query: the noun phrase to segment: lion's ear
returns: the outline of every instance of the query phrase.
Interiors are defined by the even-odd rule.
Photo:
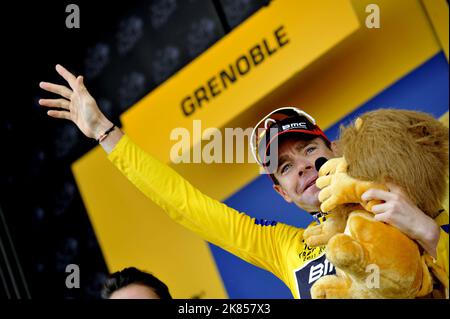
[[[361,126],[362,128],[363,120],[359,117],[358,117],[355,122],[355,126],[356,130],[360,130]]]
[[[441,146],[441,136],[434,126],[428,125],[425,123],[418,123],[409,127],[409,132],[414,139],[416,143],[426,146]]]

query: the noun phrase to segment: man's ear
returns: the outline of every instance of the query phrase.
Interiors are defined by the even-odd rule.
[[[336,141],[332,141],[334,142],[331,142],[331,149],[334,155],[338,157],[342,156],[342,154],[338,144]]]
[[[292,203],[292,199],[290,197],[285,191],[282,187],[283,186],[279,185],[273,184],[273,187],[275,191],[283,197],[286,202],[291,203]]]

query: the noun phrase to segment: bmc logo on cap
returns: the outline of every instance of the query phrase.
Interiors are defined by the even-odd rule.
[[[291,129],[296,128],[307,129],[306,123],[304,122],[301,122],[297,123],[292,123],[284,125],[282,127],[283,130]]]

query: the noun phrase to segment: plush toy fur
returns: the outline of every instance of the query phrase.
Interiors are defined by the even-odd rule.
[[[354,125],[342,130],[339,144],[348,164],[348,174],[357,179],[381,183],[390,182],[402,186],[408,196],[420,209],[433,218],[437,216],[446,192],[446,183],[445,174],[448,168],[448,159],[449,155],[448,142],[449,131],[441,122],[426,113],[404,110],[381,110],[367,113],[360,117],[363,126],[358,130]]]
[[[367,113],[357,119],[354,125],[342,129],[339,146],[348,165],[346,174],[362,182],[341,184],[349,189],[343,189],[340,196],[345,199],[345,194],[355,194],[359,196],[371,186],[366,181],[382,184],[390,182],[402,187],[408,197],[423,211],[433,218],[437,215],[443,199],[448,191],[446,181],[448,165],[448,129],[432,116],[419,112],[403,110],[390,110],[386,109]],[[312,246],[327,244],[327,258],[337,269],[337,276],[324,276],[313,285],[311,292],[312,298],[413,298],[431,293],[432,287],[432,277],[428,267],[433,265],[428,255],[422,255],[419,246],[404,234],[394,227],[374,220],[373,215],[362,208],[348,205],[341,200],[331,216],[325,223],[309,228],[305,232],[305,241]],[[371,206],[366,205],[359,199],[366,208]]]

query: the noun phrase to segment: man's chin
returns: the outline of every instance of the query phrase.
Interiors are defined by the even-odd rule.
[[[320,205],[321,203],[316,198],[314,199],[312,198],[309,200],[302,199],[295,202],[297,206],[304,210],[308,212],[316,212],[320,211]]]
[[[300,208],[305,211],[309,213],[314,213],[320,211],[320,202],[319,204],[299,202],[294,203]]]
[[[322,190],[317,187],[317,186],[314,185],[306,189],[297,201],[295,201],[296,205],[304,210],[308,211],[309,212],[316,212],[320,210],[320,203],[318,199],[319,192]]]
[[[321,190],[315,185],[313,185],[306,189],[302,196],[309,199],[309,202],[313,203],[318,206],[320,206],[320,203],[318,199],[319,198],[319,194]]]

